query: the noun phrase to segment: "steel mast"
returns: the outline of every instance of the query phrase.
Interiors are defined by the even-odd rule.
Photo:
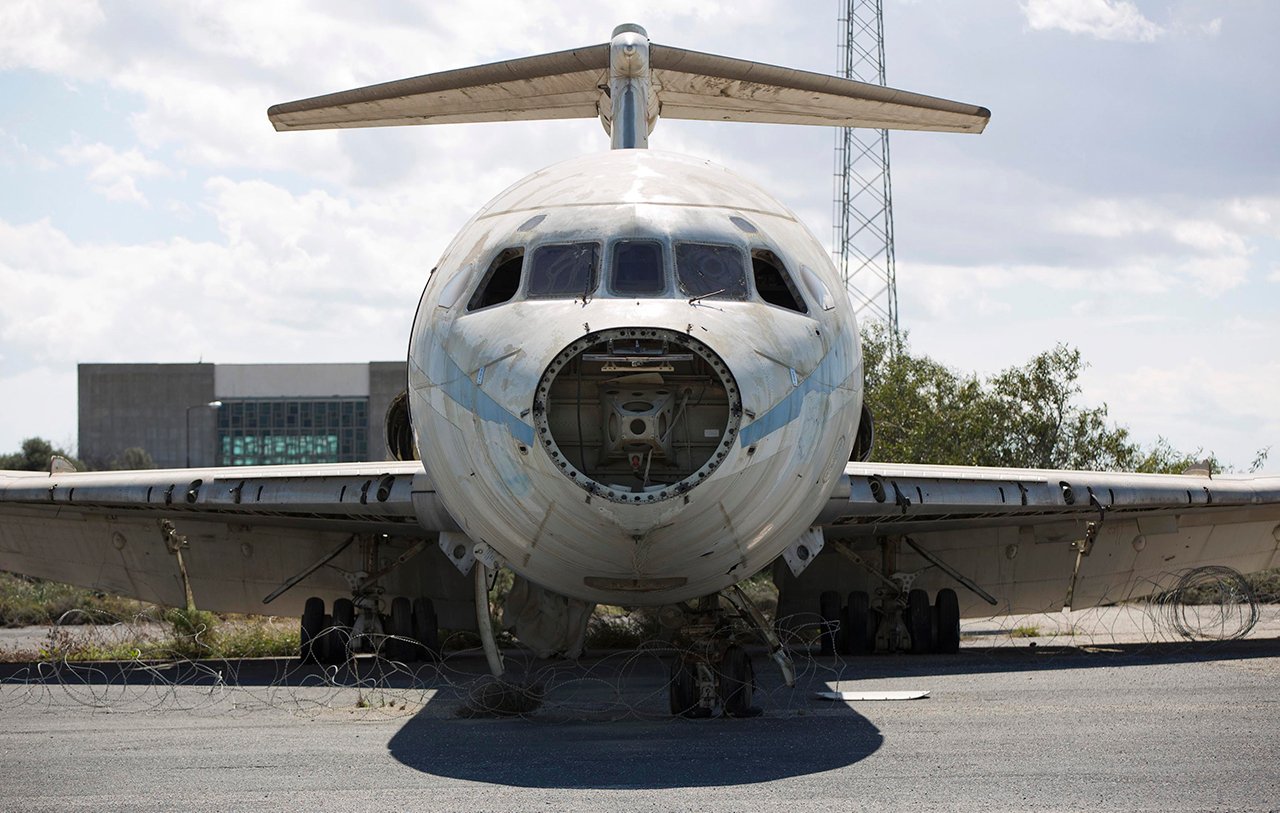
[[[886,130],[843,128],[836,131],[832,254],[860,319],[873,318],[885,322],[896,337],[899,325],[894,248],[888,135]],[[885,85],[885,73],[882,0],[838,0],[838,73],[844,78]]]

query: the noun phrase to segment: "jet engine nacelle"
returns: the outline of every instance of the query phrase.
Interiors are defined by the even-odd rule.
[[[870,460],[874,445],[874,424],[872,412],[864,401],[861,408],[861,413],[855,438],[855,442],[849,457],[849,461],[862,462]]]
[[[385,435],[388,452],[393,459],[399,461],[420,459],[417,443],[414,438],[409,395],[407,389],[400,392],[391,402],[387,410],[384,421]]]

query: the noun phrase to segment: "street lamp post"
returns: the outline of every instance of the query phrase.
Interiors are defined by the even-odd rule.
[[[191,427],[190,422],[190,418],[192,410],[205,408],[218,409],[223,405],[219,399],[202,404],[194,405],[186,408],[186,440],[185,444],[186,452],[186,468],[191,468],[190,441],[190,433]]]

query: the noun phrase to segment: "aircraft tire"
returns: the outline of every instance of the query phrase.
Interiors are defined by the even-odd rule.
[[[411,602],[407,597],[397,596],[392,601],[391,605],[390,622],[388,632],[393,637],[386,640],[383,655],[391,660],[402,661],[408,661],[412,659],[412,649],[416,649],[408,641],[414,638],[413,627],[413,618]]]
[[[927,592],[921,589],[912,589],[908,594],[908,601],[905,613],[905,622],[911,637],[911,654],[924,654],[932,651],[932,641],[933,611],[929,601]]]
[[[727,717],[754,717],[760,714],[762,710],[752,704],[754,688],[754,670],[750,657],[742,647],[733,644],[726,651],[720,665],[720,678],[718,687],[723,715]]]
[[[863,655],[873,651],[875,631],[872,625],[872,619],[869,594],[864,591],[851,591],[847,597],[843,629],[845,630],[843,653],[849,655]]]
[[[300,641],[300,660],[304,665],[318,662],[316,641],[323,629],[324,621],[324,600],[318,597],[310,597],[306,600],[301,618]]]
[[[412,613],[413,638],[418,643],[416,655],[422,660],[438,660],[440,655],[439,628],[437,616],[432,599],[425,597],[418,597],[413,600]]]
[[[323,665],[332,665],[340,662],[340,646],[338,642],[339,632],[335,629],[332,614],[325,614],[322,621],[321,632],[314,645],[314,650],[318,662]]]
[[[340,664],[346,661],[350,650],[351,636],[355,619],[355,608],[353,602],[345,597],[334,600],[332,607],[332,625],[334,629],[331,654],[333,658],[330,663]]]
[[[960,641],[960,618],[957,593],[953,589],[945,588],[937,593],[935,604],[935,612],[937,619],[937,634],[935,651],[940,653],[953,654],[958,652]]]
[[[678,658],[672,663],[669,673],[669,679],[668,690],[671,714],[688,717],[704,716],[697,713],[703,710],[698,706],[698,694],[697,683],[693,667],[682,659]]]
[[[822,624],[819,642],[821,655],[831,655],[835,653],[839,627],[841,626],[842,611],[839,594],[834,591],[823,591],[819,598],[819,608]]]

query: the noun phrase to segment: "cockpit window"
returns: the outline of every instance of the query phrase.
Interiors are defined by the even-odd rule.
[[[757,250],[752,252],[752,265],[756,289],[761,298],[767,303],[801,313],[807,313],[807,306],[782,262],[773,252],[766,250]]]
[[[724,299],[746,299],[748,294],[743,253],[735,247],[697,243],[678,243],[675,247],[676,272],[679,285],[683,292],[692,297]]]
[[[484,278],[468,303],[467,310],[472,311],[509,301],[513,298],[519,289],[524,253],[523,247],[506,248],[496,256]]]
[[[528,297],[586,297],[595,291],[598,279],[598,246],[594,243],[571,243],[540,246],[533,253],[527,292]]]
[[[660,294],[666,290],[666,276],[664,270],[661,244],[651,241],[620,241],[614,245],[611,278],[611,290],[617,294],[641,296]]]

